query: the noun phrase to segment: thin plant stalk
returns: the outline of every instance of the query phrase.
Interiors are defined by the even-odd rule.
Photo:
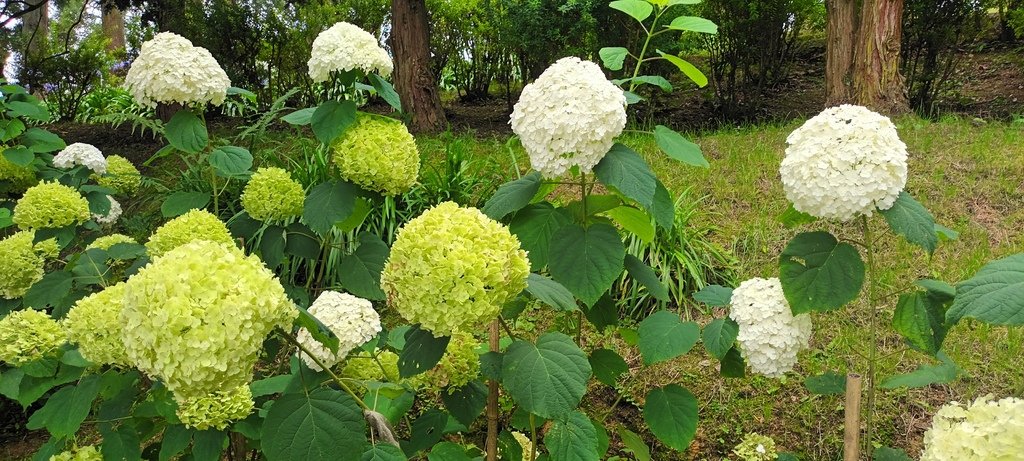
[[[866,408],[866,424],[864,444],[866,452],[870,452],[874,429],[874,420],[877,374],[876,366],[878,350],[878,315],[876,303],[877,299],[876,294],[877,277],[874,250],[875,243],[867,216],[863,216],[861,221],[867,261],[868,302],[869,316],[869,346],[868,369],[868,388]]]

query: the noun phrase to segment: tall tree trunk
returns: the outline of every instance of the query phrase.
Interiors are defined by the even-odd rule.
[[[125,24],[123,12],[116,5],[113,1],[107,0],[101,5],[102,11],[101,23],[104,34],[109,40],[107,50],[116,53],[124,51],[126,47],[125,30]]]
[[[27,0],[27,6],[32,7],[38,5],[42,5],[25,14],[22,18],[23,24],[22,29],[22,33],[25,39],[25,51],[28,56],[36,56],[45,51],[45,45],[48,37],[49,29],[49,11],[48,4],[49,0]]]
[[[857,27],[856,0],[826,0],[827,20],[827,34],[825,78],[826,87],[825,91],[826,103],[828,107],[851,102],[850,84],[853,65],[854,43]]]
[[[411,116],[410,128],[416,132],[433,132],[443,130],[446,125],[445,115],[441,107],[438,86],[431,70],[430,61],[428,20],[425,0],[392,0],[392,14],[391,43],[395,61],[394,78],[395,88],[400,96],[403,111]]]

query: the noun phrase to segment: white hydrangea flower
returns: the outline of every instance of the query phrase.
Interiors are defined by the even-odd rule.
[[[1004,461],[1020,460],[1024,452],[1024,400],[1010,397],[995,401],[992,395],[987,395],[976,400],[967,408],[954,401],[941,408],[934,417],[931,428],[926,431],[921,461]]]
[[[111,196],[106,197],[110,200],[110,210],[106,215],[92,214],[93,219],[99,224],[104,225],[114,224],[119,218],[123,212],[121,205]]]
[[[754,372],[773,378],[782,376],[793,368],[797,361],[797,354],[808,346],[811,335],[811,317],[807,314],[793,316],[778,278],[763,279],[753,278],[742,283],[733,291],[729,315],[739,326],[738,340],[743,356]]]
[[[157,103],[179,103],[184,105],[212,103],[219,106],[225,100],[227,90],[231,85],[229,78],[219,64],[205,48],[194,46],[188,39],[169,32],[161,32],[143,44],[139,55],[132,64],[125,78],[125,86],[140,105],[155,107]]]
[[[53,165],[58,168],[66,169],[74,167],[76,165],[83,165],[97,174],[105,174],[107,167],[107,161],[100,150],[92,145],[84,143],[74,143],[67,146],[56,155],[53,159]]]
[[[333,353],[326,347],[314,339],[307,329],[300,330],[297,337],[298,341],[318,359],[328,366],[333,366],[346,357],[348,353],[375,337],[381,330],[380,320],[370,301],[349,294],[332,291],[324,291],[309,308],[308,312],[319,320],[339,338],[338,354]],[[300,354],[303,361],[313,370],[322,371],[321,367],[315,363],[313,359],[304,354]]]
[[[537,80],[524,88],[511,116],[511,127],[519,137],[530,158],[532,167],[548,179],[560,176],[574,166],[578,166],[581,172],[589,173],[607,153],[626,124],[626,99],[622,90],[607,80],[597,64],[574,57],[567,57],[559,60],[546,69]]]
[[[314,41],[312,47],[311,56],[308,62],[309,76],[316,82],[322,82],[328,80],[332,71],[349,71],[357,69],[367,73],[375,72],[385,77],[391,74],[393,67],[392,59],[380,45],[373,35],[355,25],[345,22],[339,22],[328,29],[320,33]]]
[[[885,210],[891,207],[907,182],[907,148],[899,137],[895,127],[889,119],[864,107],[853,105],[842,105],[827,109],[809,120],[790,134],[787,139],[788,146],[780,170],[785,194],[797,210],[821,218],[847,221],[862,215],[870,216],[876,208]]]

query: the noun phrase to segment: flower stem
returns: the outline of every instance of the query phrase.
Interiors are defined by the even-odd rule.
[[[629,92],[633,92],[637,85],[635,80],[639,75],[640,69],[642,64],[645,60],[644,57],[651,41],[654,35],[651,31],[655,30],[656,25],[663,11],[659,8],[656,7],[655,16],[650,28],[649,29],[645,28],[647,36],[639,54],[637,57],[637,62],[630,81]]]
[[[341,389],[352,397],[363,410],[371,410],[367,404],[338,376],[321,360],[302,344],[289,332],[282,329],[278,329],[278,334],[283,338],[298,348],[301,352],[314,361],[314,363],[327,372],[332,379]]]
[[[876,303],[877,299],[875,291],[877,280],[874,252],[874,241],[867,216],[862,216],[863,241],[865,242],[865,250],[867,257],[867,268],[869,323],[868,389],[868,394],[866,408],[865,432],[866,436],[864,440],[865,452],[870,453],[874,428],[874,417],[877,375],[876,364],[877,360],[878,340],[878,316]]]

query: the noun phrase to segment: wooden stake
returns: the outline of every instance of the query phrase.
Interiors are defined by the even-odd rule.
[[[486,461],[497,461],[498,416],[498,391],[498,381],[493,379],[488,382],[489,389],[486,413],[487,421],[486,456]],[[499,320],[495,319],[490,326],[490,330],[489,347],[491,351],[498,352],[500,347],[500,327]]]
[[[861,391],[861,383],[862,377],[858,374],[851,373],[847,375],[844,414],[845,418],[844,429],[844,461],[860,461],[860,413]]]

